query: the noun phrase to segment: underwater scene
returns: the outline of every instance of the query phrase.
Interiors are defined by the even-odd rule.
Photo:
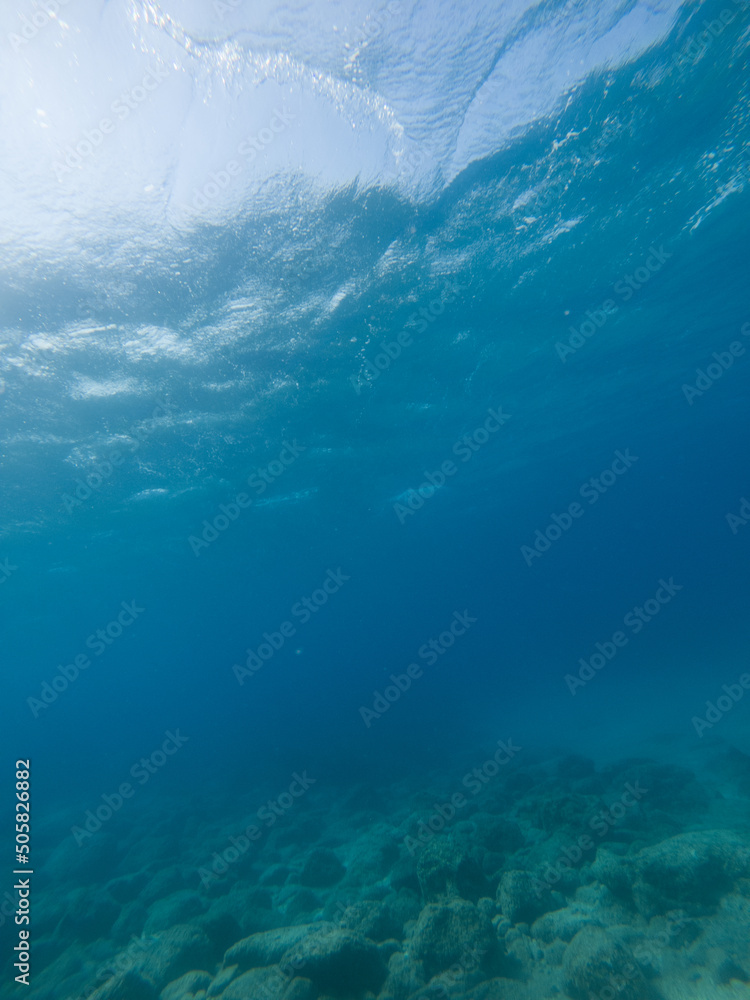
[[[750,1000],[750,0],[6,0],[0,12],[0,610],[2,633],[0,999],[57,1000]]]

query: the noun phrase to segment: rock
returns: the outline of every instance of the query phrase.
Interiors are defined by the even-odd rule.
[[[631,861],[599,846],[595,860],[591,866],[591,874],[606,887],[616,898],[628,900],[632,899],[632,889],[633,873]]]
[[[172,865],[160,870],[150,878],[139,894],[140,902],[147,904],[162,899],[187,887],[179,867]]]
[[[390,885],[396,891],[405,890],[412,891],[421,895],[421,889],[417,873],[417,862],[414,856],[408,855],[395,862],[391,869],[390,876]]]
[[[268,966],[278,963],[282,956],[315,930],[332,925],[316,924],[309,924],[292,927],[285,927],[253,934],[236,943],[225,952],[223,963],[225,967],[237,965],[241,971],[260,966]]]
[[[112,897],[122,904],[128,903],[135,900],[148,881],[149,877],[146,872],[140,872],[132,873],[110,880],[105,887]]]
[[[577,932],[586,926],[602,926],[601,922],[593,915],[591,910],[574,905],[562,909],[553,911],[544,915],[536,920],[531,927],[531,933],[534,938],[548,944],[557,939],[567,942],[571,941]]]
[[[378,992],[386,975],[386,970],[375,943],[350,931],[338,928],[314,925],[316,929],[311,931],[282,956],[279,964],[282,970],[291,967],[300,975],[311,980],[318,990],[337,996],[359,995],[367,991]]]
[[[281,978],[277,968],[256,968],[243,973],[232,980],[220,995],[221,1000],[261,1000],[261,998],[270,997],[280,1000],[284,997],[284,992],[288,987],[288,982]]]
[[[399,849],[393,838],[393,829],[380,822],[373,821],[367,829],[367,835],[360,838],[356,844],[350,846],[347,855],[346,875],[345,884],[349,886],[369,887],[386,878],[399,857]]]
[[[693,772],[687,768],[670,764],[662,764],[646,759],[636,759],[615,764],[603,771],[602,775],[609,779],[611,791],[619,797],[624,787],[628,785],[639,790],[649,811],[649,818],[655,809],[681,820],[688,820],[698,812],[708,807],[710,799],[706,790],[697,780]],[[629,811],[631,822],[638,810]]]
[[[496,903],[503,915],[513,924],[522,922],[530,924],[555,904],[550,893],[537,891],[537,880],[530,872],[515,870],[503,873],[497,890]]]
[[[309,919],[310,916],[320,909],[322,905],[321,901],[315,893],[309,888],[301,888],[293,891],[289,897],[283,909],[284,914],[290,922],[301,915],[307,915]]]
[[[238,976],[241,972],[237,965],[231,965],[220,970],[214,978],[207,991],[207,998],[219,997],[224,991],[232,980]]]
[[[246,932],[241,928],[236,920],[229,913],[210,911],[194,921],[194,925],[203,930],[210,942],[215,954],[222,955],[232,943],[241,939]]]
[[[117,942],[124,942],[135,936],[139,936],[145,924],[148,914],[147,910],[137,899],[122,906],[119,916],[112,926],[111,931],[111,937]]]
[[[563,835],[566,840],[575,839],[581,831],[587,830],[590,819],[602,808],[602,800],[597,796],[574,793],[555,793],[542,796],[527,797],[519,808],[519,815],[529,820],[536,828],[549,834]]]
[[[656,995],[644,977],[641,969],[629,948],[619,940],[614,932],[590,926],[578,931],[566,949],[563,961],[564,983],[566,990],[574,1000],[589,1000],[590,996],[615,995],[620,1000],[655,1000]]]
[[[199,991],[206,991],[212,982],[212,976],[206,972],[193,971],[188,973],[168,984],[162,991],[160,995],[160,1000],[192,1000]]]
[[[429,902],[421,912],[411,939],[411,951],[416,959],[422,962],[428,980],[456,964],[466,969],[480,964],[485,967],[492,963],[497,947],[497,940],[494,929],[489,919],[481,913],[475,905],[465,900],[456,898],[439,904]]]
[[[303,977],[295,977],[289,984],[283,995],[283,1000],[315,1000],[317,993],[311,980]]]
[[[159,991],[169,983],[190,971],[212,968],[215,963],[215,953],[206,934],[198,928],[187,925],[178,925],[156,935],[150,948],[142,955],[134,958],[133,971],[151,982]]]
[[[284,884],[291,872],[291,869],[284,865],[278,864],[272,866],[262,873],[258,880],[259,885],[264,886],[279,886]]]
[[[424,899],[429,902],[455,897],[460,897],[475,901],[487,893],[487,885],[480,867],[467,845],[449,837],[436,837],[421,849],[417,862],[417,875]]]
[[[158,862],[160,869],[169,861],[179,856],[179,842],[177,836],[173,834],[163,834],[157,836],[153,834],[147,837],[137,836],[131,846],[123,855],[120,869],[127,872],[140,870]]]
[[[558,762],[557,769],[557,773],[560,778],[571,780],[580,780],[594,775],[595,771],[595,766],[593,761],[586,757],[579,755],[569,755]]]
[[[535,1000],[527,986],[514,980],[503,978],[496,978],[482,982],[470,991],[472,1000]]]
[[[516,823],[503,818],[484,813],[478,813],[473,818],[476,828],[475,841],[487,850],[499,855],[505,856],[513,853],[524,845],[524,838],[520,828]]]
[[[144,933],[148,934],[167,929],[177,924],[184,924],[190,922],[191,918],[203,914],[207,908],[205,901],[196,892],[189,890],[182,890],[178,892],[156,901],[150,906],[148,916],[144,928]]]
[[[216,921],[230,917],[240,932],[234,936],[234,940],[259,932],[272,929],[284,922],[281,915],[271,910],[254,906],[251,900],[253,895],[240,892],[231,892],[212,901],[210,908],[206,914],[194,923],[201,923],[208,920]]]
[[[405,1000],[423,989],[426,981],[423,964],[399,951],[391,956],[388,963],[388,975],[382,992],[382,996],[396,1000]]]
[[[414,897],[408,893],[392,894],[383,901],[362,901],[351,904],[341,914],[339,926],[353,931],[376,942],[381,942],[391,938],[402,939],[405,921],[418,918],[420,908]]]
[[[106,883],[112,876],[112,859],[119,856],[118,843],[112,834],[104,830],[100,830],[95,834],[79,835],[79,844],[73,836],[68,836],[49,854],[42,869],[44,879],[53,883],[70,880],[79,886],[88,886],[98,883]]]
[[[90,995],[89,1000],[157,1000],[158,994],[153,985],[131,970],[112,978]]]
[[[312,852],[305,861],[302,871],[297,879],[299,884],[308,887],[326,887],[336,884],[343,876],[346,870],[337,857],[332,851],[325,849],[319,849]]]
[[[57,935],[68,939],[89,942],[108,935],[120,913],[120,907],[107,891],[100,887],[89,886],[71,890],[68,894],[68,905],[65,913],[56,930]]]
[[[671,909],[684,908],[692,915],[712,912],[722,896],[731,892],[738,880],[750,877],[750,844],[739,835],[725,831],[700,831],[681,834],[644,849],[631,861],[630,866],[635,873],[633,884],[633,899],[639,912],[647,917],[665,913]]]

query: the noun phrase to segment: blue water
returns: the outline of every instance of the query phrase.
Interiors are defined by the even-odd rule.
[[[190,968],[216,976],[226,947],[257,932],[336,919],[335,905],[403,892],[420,927],[426,908],[468,898],[492,919],[506,957],[534,920],[493,901],[506,871],[535,871],[539,824],[522,825],[531,800],[588,795],[617,800],[628,760],[681,769],[701,791],[646,807],[641,827],[612,841],[623,858],[705,829],[750,847],[748,620],[750,532],[748,221],[748,8],[743,2],[513,5],[296,5],[76,3],[34,25],[21,2],[3,16],[0,305],[3,524],[0,536],[0,603],[3,625],[4,891],[13,892],[14,761],[31,759],[33,895],[31,996],[80,997],[132,936],[201,924],[213,898],[256,890],[273,863],[292,866],[287,888],[270,894],[262,922],[236,916],[234,930],[170,979],[142,969],[110,996],[153,996]],[[505,960],[454,976],[442,995],[484,997],[749,997],[750,952],[725,936],[747,918],[743,860],[720,902],[659,890],[689,913],[697,932],[619,986],[570,973],[572,944],[544,953],[548,978]],[[482,892],[431,896],[423,881],[395,889],[393,870],[355,879],[347,842],[385,837],[404,859],[404,827],[461,786],[461,775],[494,754],[498,739],[519,746],[505,792],[480,811],[520,822],[526,846],[488,869]],[[196,870],[302,772],[316,779],[268,840],[208,890]],[[423,977],[404,983],[300,973],[302,997],[432,997],[445,966],[422,941]],[[112,879],[180,870],[117,924],[117,910],[78,901],[77,892],[112,894]],[[289,910],[294,874],[317,847],[335,851],[350,875]],[[599,898],[600,925],[641,933],[660,911],[636,895],[616,917]],[[590,855],[580,886],[562,890],[547,913],[586,902],[607,882]],[[157,902],[178,891],[196,894],[195,914],[147,924]],[[135,793],[97,829],[81,834],[86,816],[127,781]],[[2,995],[17,995],[10,955],[18,933],[5,909]],[[602,777],[585,789],[554,768],[581,754]],[[273,995],[250,981],[226,989],[226,999]],[[543,832],[565,844],[576,838],[562,820]],[[185,739],[167,755],[159,748],[177,730]],[[390,935],[407,952],[411,924]]]

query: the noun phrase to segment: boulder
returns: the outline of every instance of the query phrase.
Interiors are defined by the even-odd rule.
[[[436,837],[422,848],[417,861],[417,875],[424,899],[429,902],[455,897],[460,897],[474,901],[485,895],[487,891],[486,881],[481,869],[468,844],[451,837]]]
[[[336,884],[343,876],[346,870],[333,851],[325,849],[319,849],[313,851],[304,862],[303,869],[296,880],[300,885],[313,888],[327,887]]]
[[[134,958],[132,971],[153,984],[160,991],[169,983],[190,971],[212,968],[215,963],[214,950],[207,936],[201,929],[188,925],[177,925],[153,937],[151,946],[143,953]]]
[[[620,1000],[656,1000],[657,996],[651,988],[629,947],[619,939],[617,933],[588,925],[577,933],[566,948],[563,961],[564,984],[566,992],[575,1000],[588,1000],[592,996],[615,996]]]
[[[208,972],[194,971],[186,974],[168,984],[162,991],[160,995],[160,1000],[194,1000],[195,995],[199,993],[202,998],[212,981],[212,977]]]
[[[110,979],[92,994],[90,995],[89,1000],[157,1000],[158,996],[157,991],[152,984],[131,970]]]
[[[638,911],[647,918],[673,909],[683,908],[692,914],[713,912],[722,896],[732,891],[739,879],[750,878],[750,842],[739,835],[725,831],[701,831],[681,834],[639,852],[631,864],[635,874],[633,885],[633,898]]]
[[[497,948],[497,938],[491,922],[475,905],[468,901],[456,898],[440,903],[428,903],[421,912],[411,939],[411,951],[415,959],[422,962],[428,980],[456,965],[467,971],[478,964],[489,966]]]
[[[357,996],[368,991],[378,993],[386,975],[386,969],[377,947],[372,941],[345,929],[315,925],[314,929],[285,952],[279,963],[282,970],[294,969],[297,975],[311,980],[317,989],[332,996]]]
[[[223,963],[225,968],[236,964],[242,972],[257,967],[268,966],[278,963],[282,956],[315,930],[331,925],[309,924],[292,927],[285,927],[253,934],[237,942],[226,951]]]
[[[531,923],[548,910],[556,905],[550,893],[538,891],[538,881],[529,871],[511,870],[502,874],[496,896],[496,904],[503,915],[513,924],[522,923]]]

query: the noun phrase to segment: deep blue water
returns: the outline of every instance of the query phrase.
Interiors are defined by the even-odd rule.
[[[4,680],[3,795],[12,803],[13,761],[31,757],[38,901],[48,892],[44,864],[77,822],[178,728],[188,741],[107,824],[112,840],[99,880],[122,874],[116,825],[177,800],[209,816],[217,796],[263,796],[306,767],[330,796],[421,781],[510,737],[531,760],[575,752],[601,765],[637,756],[699,769],[707,744],[748,755],[749,691],[699,734],[695,720],[748,670],[750,499],[747,392],[750,358],[747,17],[742,3],[569,5],[463,12],[449,4],[400,4],[396,13],[330,7],[268,10],[82,4],[20,45],[13,41],[24,8],[4,13],[3,133],[0,334],[3,519],[0,546]],[[53,171],[151,65],[163,66],[166,81],[76,166]],[[206,187],[281,105],[295,118],[213,198]],[[375,18],[374,41],[359,53],[331,42]],[[132,612],[103,646],[90,637],[117,619],[124,601]],[[80,654],[91,663],[65,685],[59,671]],[[740,796],[731,829],[748,832],[748,802]],[[443,637],[458,613],[470,619],[455,641]],[[578,671],[603,649],[606,663]],[[680,829],[701,828],[698,813]]]

